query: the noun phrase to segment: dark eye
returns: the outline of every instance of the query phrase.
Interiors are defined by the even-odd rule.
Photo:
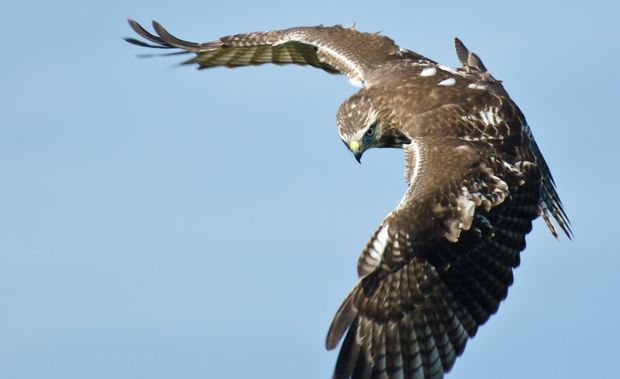
[[[367,137],[371,137],[375,135],[375,127],[374,125],[372,126],[366,131],[365,136]]]

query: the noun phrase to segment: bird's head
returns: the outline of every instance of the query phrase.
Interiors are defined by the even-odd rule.
[[[403,144],[409,143],[410,139],[405,136],[399,129],[399,123],[389,107],[383,106],[372,97],[357,93],[345,101],[341,106],[337,115],[337,123],[340,137],[347,147],[354,155],[357,161],[361,163],[361,158],[365,150],[375,147],[394,147],[401,148]]]

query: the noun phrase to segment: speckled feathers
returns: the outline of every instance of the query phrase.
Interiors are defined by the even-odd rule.
[[[130,26],[148,43],[128,37],[127,42],[142,46],[177,50],[174,54],[194,54],[185,64],[197,65],[201,69],[221,66],[234,67],[269,63],[307,65],[347,76],[351,83],[362,88],[342,104],[336,117],[340,137],[359,159],[364,149],[375,147],[404,148],[408,189],[398,205],[383,221],[367,243],[358,260],[359,281],[337,311],[327,336],[326,347],[331,350],[344,338],[334,373],[334,379],[382,378],[387,379],[440,379],[451,369],[467,342],[498,308],[513,280],[513,270],[520,263],[520,253],[525,247],[525,237],[537,216],[543,216],[553,234],[557,236],[553,221],[570,237],[570,226],[555,188],[555,183],[522,113],[498,80],[491,75],[480,58],[456,38],[455,45],[461,67],[455,68],[440,64],[412,51],[398,47],[391,39],[376,33],[366,33],[340,26],[299,27],[282,30],[230,35],[207,43],[197,43],[180,40],[154,21],[154,35],[131,19]]]

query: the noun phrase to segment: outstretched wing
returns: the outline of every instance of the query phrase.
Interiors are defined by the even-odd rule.
[[[130,18],[129,23],[133,30],[150,43],[131,38],[125,38],[129,42],[140,46],[169,49],[176,48],[197,55],[183,64],[197,64],[201,69],[220,66],[233,67],[263,64],[267,63],[308,65],[322,69],[328,72],[345,74],[353,84],[360,85],[367,81],[367,75],[369,71],[391,59],[397,59],[402,55],[397,45],[389,38],[376,33],[364,33],[351,28],[346,28],[338,25],[330,27],[321,26],[292,28],[283,30],[248,33],[222,37],[214,41],[203,43],[195,43],[182,40],[172,35],[158,23],[153,20],[153,25],[156,35],[149,32],[138,23]]]
[[[465,348],[465,344],[498,308],[513,280],[512,269],[519,264],[519,254],[525,247],[525,236],[531,229],[532,222],[539,214],[541,174],[529,149],[518,149],[529,144],[526,131],[496,142],[505,146],[495,146],[487,141],[472,141],[457,137],[424,137],[414,140],[407,147],[410,186],[401,203],[385,220],[369,241],[360,257],[358,267],[360,281],[339,309],[328,334],[327,347],[333,349],[348,329],[336,366],[334,378],[442,378]]]

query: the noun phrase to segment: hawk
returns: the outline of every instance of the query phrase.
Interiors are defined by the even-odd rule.
[[[396,45],[393,40],[378,33],[366,33],[342,26],[300,27],[227,36],[205,43],[188,42],[172,35],[157,22],[153,22],[154,35],[132,19],[130,25],[144,40],[125,38],[131,44],[177,51],[165,55],[194,54],[182,64],[195,65],[200,69],[259,65],[267,63],[309,65],[334,74],[343,74],[360,89],[340,106],[337,115],[338,135],[359,162],[365,150],[375,147],[404,149],[408,187],[401,201],[374,232],[360,255],[357,268],[359,279],[338,310],[329,329],[326,342],[327,349],[334,349],[344,337],[333,375],[334,379],[357,378],[442,378],[452,367],[468,341],[498,308],[513,280],[513,269],[517,267],[534,219],[541,216],[557,239],[554,221],[570,239],[572,234],[567,216],[557,194],[553,178],[522,113],[498,80],[491,75],[477,55],[469,51],[459,39],[455,39],[456,51],[462,67],[452,68]]]

